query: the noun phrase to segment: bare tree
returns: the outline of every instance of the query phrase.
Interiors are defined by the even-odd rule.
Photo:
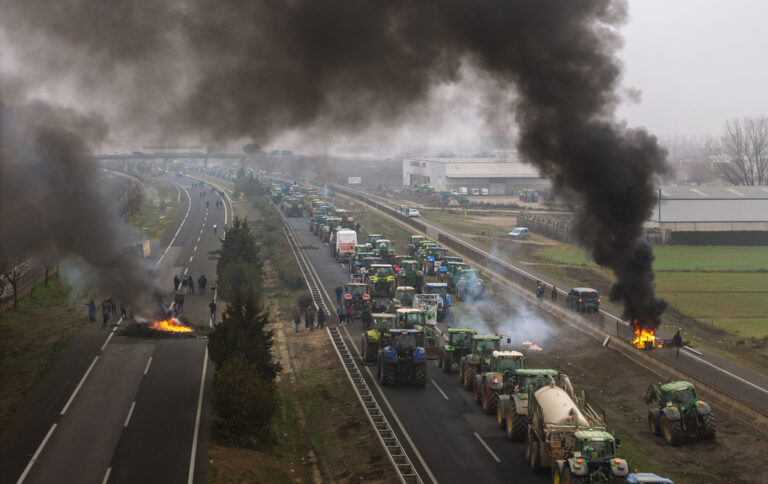
[[[724,127],[725,131],[721,139],[722,147],[715,165],[718,175],[727,182],[736,185],[763,185],[768,184],[768,117],[762,117],[727,120]]]
[[[17,308],[18,298],[18,287],[21,277],[26,271],[28,263],[27,260],[21,257],[10,255],[6,253],[2,253],[0,256],[0,276],[2,276],[11,287],[13,292],[14,308],[15,310]]]

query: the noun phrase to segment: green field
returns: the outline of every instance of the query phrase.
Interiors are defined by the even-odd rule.
[[[768,249],[761,247],[710,246],[706,247],[677,246],[654,247],[655,258],[654,267],[657,271],[672,270],[670,271],[768,271]],[[543,249],[537,253],[542,257],[567,264],[582,265],[594,265],[589,253],[583,249],[575,247],[559,247],[548,249]]]

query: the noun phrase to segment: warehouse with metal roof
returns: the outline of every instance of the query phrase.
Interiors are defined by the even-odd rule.
[[[660,186],[658,190],[658,202],[651,217],[649,225],[672,231],[768,231],[768,187],[764,186]]]

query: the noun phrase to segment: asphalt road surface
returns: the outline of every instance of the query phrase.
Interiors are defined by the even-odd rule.
[[[212,369],[207,363],[206,339],[196,338],[141,338],[117,335],[126,322],[104,329],[95,323],[88,326],[68,344],[59,360],[32,391],[23,406],[0,434],[0,482],[61,483],[166,483],[205,482],[207,469],[207,400],[204,390],[210,383]],[[153,256],[159,284],[172,300],[172,276],[189,273],[195,280],[205,272],[211,286],[215,278],[215,261],[210,260],[209,252],[219,247],[222,227],[232,222],[231,204],[217,210],[215,201],[220,195],[211,192],[207,183],[203,196],[190,185],[198,180],[167,178],[179,188],[180,211],[161,239],[162,252]],[[207,295],[187,294],[183,314],[192,324],[210,324],[208,304],[213,296],[209,286]],[[219,227],[218,235],[213,232],[214,223]]]
[[[373,371],[362,370],[380,402],[382,393],[403,426],[407,436],[396,430],[411,459],[425,482],[430,482],[429,472],[439,483],[494,482],[549,482],[549,473],[533,473],[524,458],[524,444],[510,442],[496,424],[496,417],[485,415],[473,401],[472,394],[461,387],[456,373],[446,375],[437,367],[436,360],[429,360],[428,365],[428,383],[424,389],[405,385],[384,388],[372,379]],[[307,217],[287,218],[303,247],[317,247],[319,250],[305,250],[329,295],[334,295],[333,289],[340,283],[348,282],[350,277],[345,266],[335,261],[328,246],[310,232]],[[352,353],[358,351],[363,330],[360,320],[356,321],[342,332]],[[397,427],[392,415],[382,404],[393,427]],[[419,459],[411,446],[406,443],[411,440],[424,461]],[[335,307],[334,296],[329,307]]]

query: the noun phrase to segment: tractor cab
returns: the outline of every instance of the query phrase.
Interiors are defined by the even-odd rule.
[[[493,372],[503,373],[516,370],[522,368],[524,365],[524,355],[517,351],[494,351],[491,353],[490,364],[490,371]]]
[[[413,235],[409,237],[408,246],[408,252],[411,257],[413,257],[421,242],[427,238],[420,235]]]
[[[573,441],[574,457],[586,459],[591,462],[607,461],[614,458],[616,453],[614,436],[609,433],[601,430],[582,430],[573,433]]]
[[[487,357],[491,356],[494,351],[499,351],[501,337],[496,335],[473,335],[471,353],[475,355]]]
[[[349,267],[350,273],[355,274],[360,274],[361,270],[364,266],[364,262],[365,258],[374,256],[372,252],[357,252],[349,259]]]
[[[448,328],[448,345],[451,350],[470,350],[472,343],[472,338],[476,333],[474,330],[470,329]]]
[[[447,294],[448,286],[446,283],[427,283],[424,288],[424,294],[436,294],[439,296],[437,308],[437,318],[440,322],[444,320],[452,303],[451,296]]]
[[[404,307],[408,308],[412,307],[416,291],[413,287],[409,286],[398,286],[396,289],[394,298],[395,306],[399,308]]]
[[[370,300],[370,296],[367,284],[356,282],[348,282],[345,286],[344,302],[345,306],[352,306],[356,316],[361,313],[363,306]]]
[[[396,320],[396,326],[399,328],[412,328],[416,326],[422,327],[426,324],[426,319],[423,311],[413,308],[403,308],[396,310],[395,314]]]
[[[366,241],[367,243],[371,245],[371,247],[376,247],[376,241],[380,239],[384,239],[384,235],[382,234],[368,234]]]
[[[373,253],[370,244],[364,243],[366,244],[356,244],[354,247],[354,252],[355,254],[360,253]]]
[[[529,392],[534,393],[541,388],[550,384],[552,378],[557,386],[560,386],[559,377],[560,373],[556,370],[548,369],[521,369],[515,369],[512,373],[512,378],[514,379],[515,393],[519,394],[519,398],[527,399]]]
[[[437,277],[439,282],[445,282],[449,284],[449,290],[455,293],[455,288],[454,283],[453,276],[461,270],[471,267],[467,263],[463,262],[455,261],[449,261],[444,263],[441,267],[441,271],[437,273]]]

